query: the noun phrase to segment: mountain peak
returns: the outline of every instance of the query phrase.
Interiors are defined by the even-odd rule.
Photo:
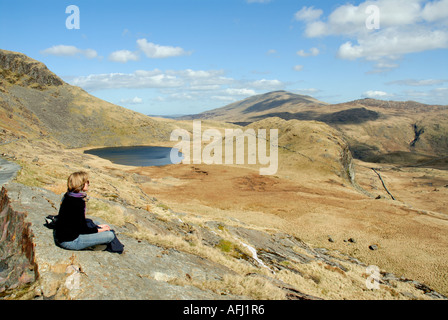
[[[29,57],[21,53],[10,51],[0,49],[0,69],[2,69],[0,73],[0,83],[4,84],[5,83],[15,85],[19,85],[23,87],[29,87],[43,90],[44,89],[49,86],[59,86],[64,84],[64,81],[62,80],[47,68],[44,64]]]
[[[310,96],[297,94],[282,90],[278,90],[252,96],[240,101],[232,103],[223,107],[201,113],[196,115],[182,117],[179,119],[189,119],[196,118],[222,120],[227,121],[227,120],[247,118],[248,117],[261,116],[273,112],[274,109],[277,112],[294,111],[298,108],[301,108],[307,106],[311,107],[316,105],[323,106],[328,104],[318,100]]]
[[[291,99],[304,99],[314,103],[318,102],[319,103],[324,103],[308,95],[304,95],[291,92],[284,90],[275,90],[277,91],[272,91],[264,93],[250,97],[251,98],[260,98],[265,99],[271,97],[278,97],[284,99],[288,98]]]

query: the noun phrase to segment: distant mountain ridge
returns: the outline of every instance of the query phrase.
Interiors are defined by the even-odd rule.
[[[303,106],[316,105],[328,105],[325,103],[317,100],[309,96],[296,94],[281,90],[258,95],[252,96],[240,101],[235,102],[220,108],[215,109],[194,115],[183,116],[179,119],[191,120],[192,119],[204,119],[223,120],[223,121],[240,119],[242,121],[246,121],[249,119],[254,119],[255,117],[264,118],[261,116],[268,114],[272,111],[278,112],[281,111],[293,110]]]
[[[448,154],[448,106],[438,105],[428,105],[412,101],[386,101],[371,99],[363,99],[337,104],[329,104],[310,97],[283,91],[273,91],[244,99],[226,106],[194,115],[186,116],[179,119],[205,119],[225,121],[244,126],[256,121],[271,117],[278,117],[285,120],[311,120],[324,122],[341,131],[346,137],[350,145],[351,150],[355,157],[363,160],[375,162],[397,162],[406,164],[419,162],[434,159]]]

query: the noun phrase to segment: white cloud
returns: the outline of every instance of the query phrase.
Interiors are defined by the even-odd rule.
[[[307,95],[312,96],[320,92],[321,90],[314,88],[309,88],[307,89],[300,89],[294,90],[292,91],[298,94],[305,95]]]
[[[372,13],[367,11],[369,6],[374,5],[379,8],[379,16],[381,28],[397,27],[406,26],[411,26],[420,22],[422,14],[420,4],[423,0],[379,0],[375,1],[366,1],[361,3],[357,6],[350,4],[341,5],[334,10],[328,17],[327,22],[317,21],[323,24],[322,28],[317,28],[322,32],[308,32],[311,34],[315,34],[315,36],[332,35],[352,35],[360,33],[365,33],[369,31],[366,27],[366,20]],[[318,29],[312,24],[308,24],[306,29]]]
[[[167,71],[168,73],[182,76],[183,77],[191,79],[217,79],[221,78],[224,74],[224,70],[209,70],[207,71],[203,70],[199,70],[185,69],[186,70],[171,71]]]
[[[152,93],[158,98],[142,100],[138,97],[131,99],[122,99],[120,102],[126,105],[167,103],[172,100],[187,101],[193,106],[200,107],[219,106],[219,102],[233,102],[251,96],[269,91],[285,89],[286,84],[279,80],[275,79],[261,79],[239,80],[228,77],[223,70],[195,70],[191,69],[175,70],[166,70],[155,69],[151,70],[137,70],[131,73],[123,73],[93,74],[85,76],[81,76],[65,80],[70,84],[78,86],[89,92],[105,90],[119,90],[123,89],[144,90],[146,95],[150,88],[156,92]]]
[[[302,65],[297,65],[293,67],[294,70],[299,72],[302,71],[304,66]]]
[[[159,89],[180,88],[192,91],[217,91],[222,90],[225,94],[232,95],[252,95],[256,94],[256,90],[275,90],[284,88],[285,84],[277,79],[270,80],[266,79],[251,81],[241,81],[226,77],[223,70],[194,70],[190,69],[180,70],[172,70],[162,71],[158,69],[152,70],[137,70],[132,73],[123,73],[93,74],[86,76],[79,76],[67,81],[73,85],[79,86],[88,91],[93,91],[111,89],[119,89],[123,88],[130,89],[140,89],[155,88]]]
[[[229,103],[232,102],[236,101],[239,99],[235,99],[235,98],[231,96],[219,95],[215,95],[211,97],[213,100],[217,100]]]
[[[319,9],[314,9],[314,7],[306,7],[306,6],[294,14],[295,19],[301,21],[306,21],[308,22],[316,20],[323,14],[323,11]]]
[[[146,57],[151,58],[164,58],[180,56],[186,55],[190,55],[192,53],[185,51],[182,47],[163,46],[149,42],[143,38],[137,40],[137,45],[138,49],[134,52],[129,50],[120,50],[112,52],[109,56],[109,60],[115,62],[126,63],[129,61],[136,61],[140,60],[140,54],[143,53]]]
[[[252,89],[241,89],[229,88],[225,90],[225,94],[226,93],[233,96],[249,96],[254,95],[257,93]]]
[[[309,23],[305,31],[306,36],[311,38],[318,37],[322,36],[327,34],[327,26],[324,22],[320,21],[314,21],[310,23]]]
[[[378,70],[392,69],[400,67],[399,66],[399,65],[395,63],[386,61],[387,60],[381,61],[381,60],[377,62],[375,66]]]
[[[363,93],[364,98],[365,97],[372,98],[386,98],[391,96],[391,94],[389,94],[383,91],[378,91],[370,90],[368,91]]]
[[[258,80],[248,83],[249,86],[255,89],[266,90],[276,90],[284,88],[284,83],[276,79],[272,80],[264,79],[260,79],[262,80]]]
[[[435,88],[427,91],[409,90],[404,91],[398,95],[401,100],[405,100],[414,99],[420,102],[428,104],[443,105],[447,105],[445,103],[448,99],[448,87],[438,87],[440,88]]]
[[[194,95],[191,94],[187,92],[180,92],[179,91],[172,93],[169,97],[170,99],[181,100],[183,101],[188,100],[194,100]]]
[[[405,54],[444,48],[448,48],[448,31],[436,30],[432,31],[422,27],[420,30],[414,29],[412,33],[404,30],[397,31],[396,29],[387,29],[381,32],[375,33],[367,37],[358,38],[358,43],[354,44],[350,41],[341,45],[338,52],[338,56],[343,59],[353,60],[360,58],[365,58],[368,60],[379,60],[385,58],[395,60]]]
[[[326,17],[321,17],[322,10],[304,7],[295,14],[295,19],[305,23],[305,36],[312,38],[330,36],[340,36],[346,39],[340,46],[338,52],[338,58],[349,60],[363,59],[376,62],[373,72],[382,72],[398,67],[397,61],[407,54],[439,49],[448,49],[448,0],[431,1],[417,0],[380,0],[372,1],[368,0],[357,5],[347,4],[338,6]],[[372,13],[365,10],[371,5],[375,5],[378,9],[379,29],[368,29],[365,22],[370,18]],[[299,50],[298,55],[307,53]]]
[[[444,97],[445,99],[445,101],[448,96],[448,87],[440,87],[442,88],[437,88],[431,91],[435,95],[439,97]]]
[[[227,86],[237,83],[233,78],[224,77],[224,70],[194,70],[190,69],[180,70],[172,70],[162,71],[158,69],[152,70],[137,70],[132,73],[120,73],[98,74],[93,74],[86,76],[81,76],[71,79],[69,82],[74,85],[79,86],[86,90],[91,91],[107,89],[132,88],[177,88],[182,87],[197,91],[215,90],[225,85]]]
[[[200,83],[196,84],[190,84],[189,89],[189,90],[198,91],[211,91],[220,89],[222,87],[218,84],[203,84]]]
[[[173,57],[180,56],[189,55],[192,53],[185,51],[182,47],[163,46],[149,42],[145,39],[138,39],[137,42],[138,48],[145,53],[148,58],[162,58]]]
[[[314,48],[311,48],[309,53],[305,52],[303,49],[298,51],[297,54],[298,55],[302,57],[315,56],[319,55],[320,52],[318,48],[312,47]]]
[[[56,45],[41,51],[39,52],[44,55],[65,56],[73,56],[82,55],[89,59],[92,59],[98,57],[98,55],[96,51],[92,49],[80,49],[74,46],[62,45]]]
[[[92,59],[97,57],[98,55],[96,51],[92,49],[84,49],[86,50],[81,50],[81,54],[82,54],[88,58],[88,59]]]
[[[125,62],[132,61],[138,61],[139,59],[139,55],[136,53],[132,52],[128,50],[120,50],[114,52],[109,55],[109,60],[116,62],[127,63]]]
[[[448,80],[444,79],[425,79],[421,80],[411,79],[407,79],[403,80],[398,80],[385,83],[388,85],[394,85],[415,86],[430,86],[439,85],[448,82]]]
[[[440,1],[436,1],[432,2],[426,4],[423,10],[423,14],[422,15],[424,19],[431,22],[433,21],[444,20],[446,24],[447,23],[448,11],[448,0],[444,0]]]
[[[271,0],[246,0],[247,3],[267,3],[271,2]]]
[[[129,74],[120,73],[98,74],[93,74],[85,76],[76,77],[69,82],[72,84],[81,87],[87,91],[91,91],[107,89],[134,88],[163,88],[178,87],[182,85],[183,81],[174,76],[168,75],[157,69],[153,71],[143,71],[139,70]]]
[[[197,90],[202,91],[215,90],[223,86],[235,84],[235,80],[231,78],[225,76],[224,70],[198,70],[186,69],[184,70],[167,70],[165,74],[177,77],[184,82],[184,86],[188,86],[188,90]]]
[[[120,103],[125,104],[141,104],[143,103],[143,99],[139,97],[135,97],[131,99],[122,99],[121,98]]]

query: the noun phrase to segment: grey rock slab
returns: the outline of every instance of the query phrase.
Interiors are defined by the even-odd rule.
[[[0,158],[0,186],[5,184],[14,179],[17,173],[21,168],[20,166],[12,162],[6,160],[2,158]]]
[[[33,236],[35,261],[39,277],[35,295],[44,298],[67,299],[165,299],[239,299],[234,296],[224,296],[189,285],[175,285],[176,280],[192,279],[198,282],[209,280],[220,280],[225,274],[235,274],[232,270],[218,264],[195,255],[170,249],[160,247],[143,240],[137,240],[121,232],[122,228],[110,224],[112,229],[116,230],[117,236],[125,246],[125,254],[112,253],[105,251],[71,251],[57,247],[54,243],[52,231],[44,226],[44,219],[48,214],[57,215],[61,196],[41,188],[29,187],[15,183],[9,183],[6,187],[12,208],[19,212],[26,212],[26,222],[30,223]],[[93,217],[94,222],[100,220]]]

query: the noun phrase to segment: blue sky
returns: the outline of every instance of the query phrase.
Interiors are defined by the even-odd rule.
[[[46,64],[50,69],[67,82],[81,87],[94,96],[145,114],[161,115],[197,113],[226,105],[253,95],[278,90],[309,95],[326,102],[337,103],[368,97],[386,100],[411,100],[432,104],[448,104],[448,0],[307,1],[275,0],[174,0],[124,1],[108,0],[68,1],[58,0],[26,1],[0,1],[0,48],[23,53]],[[73,20],[75,12],[66,8],[74,4],[79,10],[79,20]],[[67,27],[67,19],[70,26],[79,21],[79,29]]]

